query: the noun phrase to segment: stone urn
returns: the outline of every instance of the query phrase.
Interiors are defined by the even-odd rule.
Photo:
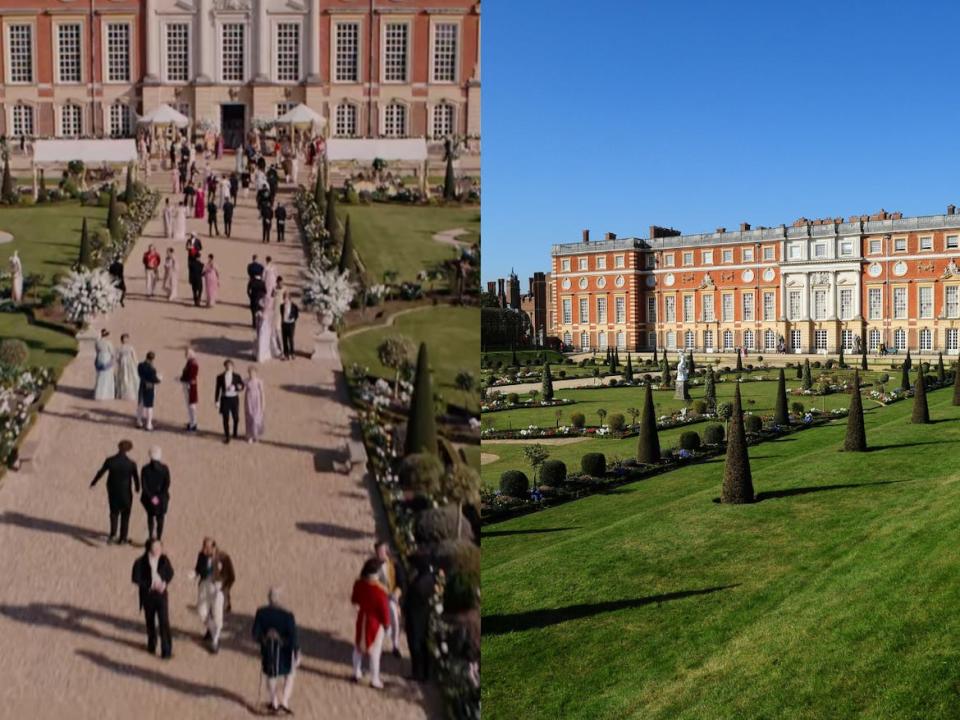
[[[314,350],[311,358],[315,360],[324,361],[334,360],[338,356],[338,340],[336,332],[332,328],[334,321],[334,316],[328,311],[322,310],[317,312],[318,329],[314,337]]]

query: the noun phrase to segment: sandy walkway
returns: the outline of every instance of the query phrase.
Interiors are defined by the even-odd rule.
[[[93,376],[91,347],[85,342],[31,436],[24,471],[6,475],[0,497],[0,716],[23,718],[154,718],[230,718],[246,717],[258,691],[258,651],[249,639],[251,617],[272,583],[284,585],[286,603],[297,616],[304,658],[292,704],[300,718],[418,718],[439,716],[432,693],[427,711],[419,690],[401,680],[409,663],[384,655],[387,689],[380,692],[348,682],[354,613],[348,601],[351,585],[377,533],[365,480],[334,472],[332,464],[351,428],[339,364],[322,364],[303,357],[291,363],[272,361],[260,369],[267,388],[267,440],[260,445],[222,444],[213,396],[215,376],[228,356],[245,372],[253,340],[245,293],[246,267],[252,253],[272,254],[288,284],[297,282],[302,256],[292,219],[286,245],[261,246],[253,202],[248,198],[237,208],[233,239],[207,239],[205,220],[189,220],[190,229],[200,231],[205,253],[214,252],[221,271],[221,303],[214,309],[192,307],[186,279],[184,249],[176,243],[182,265],[179,303],[144,299],[141,257],[149,240],[165,249],[160,222],[154,219],[129,258],[127,307],[106,320],[115,342],[128,331],[141,357],[152,348],[165,381],[158,392],[158,431],[151,434],[133,428],[131,403],[90,401]],[[172,473],[172,491],[164,542],[176,572],[169,596],[175,658],[168,662],[148,656],[135,587],[130,582],[131,565],[142,549],[104,545],[108,519],[105,485],[87,489],[95,471],[123,437],[133,440],[135,460],[144,462],[150,444],[160,444]],[[199,642],[195,586],[187,577],[203,536],[210,534],[233,556],[238,577],[220,654],[213,658]],[[188,342],[200,353],[200,434],[184,435],[185,411],[178,376]],[[300,352],[312,351],[313,319],[303,312],[296,334]],[[139,544],[147,534],[143,508],[135,500],[130,535]],[[152,180],[167,190],[167,173],[154,173]]]
[[[481,452],[481,465],[485,465],[494,463],[500,460],[500,456],[492,453]]]

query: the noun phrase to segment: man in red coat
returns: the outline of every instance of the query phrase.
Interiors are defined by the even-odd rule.
[[[183,385],[188,414],[188,423],[186,428],[188,432],[193,432],[197,431],[198,376],[199,371],[199,367],[193,350],[187,347],[186,354],[186,362],[181,375],[180,380]]]
[[[162,258],[151,243],[148,248],[143,257],[143,263],[145,272],[147,296],[153,297],[154,292],[154,288],[158,278],[158,269]]]
[[[378,580],[380,561],[374,558],[366,561],[363,567],[360,578],[355,581],[352,592],[351,601],[358,609],[355,632],[355,643],[353,654],[354,681],[358,682],[363,678],[362,665],[363,656],[368,654],[372,688],[383,689],[383,684],[380,678],[380,659],[386,626],[389,626],[389,602],[387,594]]]

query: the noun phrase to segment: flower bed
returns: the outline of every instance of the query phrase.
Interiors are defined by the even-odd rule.
[[[622,431],[612,431],[608,425],[583,427],[563,426],[542,428],[533,424],[525,428],[504,430],[488,428],[481,431],[481,439],[489,441],[519,439],[524,440],[542,438],[569,437],[589,437],[619,439],[630,437],[638,434],[637,426],[628,426]],[[658,418],[657,427],[661,430],[695,424],[716,418],[716,414],[706,413],[699,415],[688,415],[683,411],[670,415],[665,415]]]
[[[0,467],[5,468],[16,463],[17,449],[36,412],[43,391],[52,385],[54,378],[51,368],[20,368],[2,367],[0,371]]]
[[[528,400],[515,403],[510,403],[507,398],[501,396],[493,399],[481,405],[481,413],[484,414],[509,410],[564,406],[575,404],[574,400],[566,398],[549,401],[542,400],[538,401]]]

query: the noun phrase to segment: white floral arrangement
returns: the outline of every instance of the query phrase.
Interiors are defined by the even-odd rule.
[[[250,123],[250,127],[255,130],[268,130],[276,125],[275,119],[264,117],[254,117]]]
[[[91,318],[108,313],[119,304],[121,292],[116,286],[113,279],[104,269],[83,270],[71,271],[56,288],[56,292],[60,295],[66,315],[72,322],[81,323]]]
[[[312,268],[305,273],[305,283],[303,289],[303,298],[305,307],[330,316],[332,323],[339,323],[349,309],[355,293],[355,288],[349,277],[349,270],[341,273],[335,268],[323,270],[316,268]]]

